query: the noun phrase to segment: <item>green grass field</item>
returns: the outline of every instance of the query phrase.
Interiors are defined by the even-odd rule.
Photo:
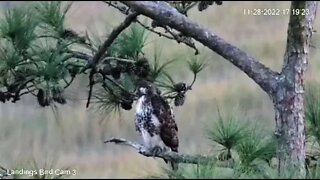
[[[15,104],[7,103],[0,103],[0,164],[10,169],[20,167],[30,168],[29,160],[35,159],[39,166],[43,166],[46,160],[50,163],[53,158],[56,162],[54,168],[67,168],[76,170],[76,174],[68,177],[75,178],[137,178],[160,172],[161,168],[165,166],[163,160],[143,157],[130,148],[108,144],[103,144],[103,140],[112,137],[121,137],[137,141],[141,141],[134,130],[133,111],[123,112],[120,116],[116,115],[107,117],[85,107],[87,92],[87,77],[76,80],[68,91],[69,103],[54,111],[50,108],[41,108],[33,97],[27,97]],[[201,72],[193,90],[188,93],[185,105],[174,109],[179,130],[180,146],[180,152],[188,154],[205,154],[214,153],[218,146],[212,147],[212,143],[204,132],[204,128],[210,123],[217,120],[217,106],[224,114],[237,113],[238,119],[249,120],[261,127],[266,131],[274,131],[274,113],[272,104],[268,96],[246,75],[231,64],[211,51],[198,44],[202,55],[206,58],[207,68]],[[267,8],[290,9],[290,2],[260,2],[226,2],[221,6],[213,6],[203,12],[194,11],[189,15],[191,19],[198,22],[229,42],[241,48],[260,61],[275,70],[280,71],[285,48],[287,28],[289,15],[273,16],[260,16],[244,15],[243,9]],[[124,18],[120,13],[101,2],[75,2],[69,13],[68,25],[81,34],[88,29],[101,35],[111,31]],[[155,48],[162,48],[164,61],[175,56],[183,60],[193,52],[184,45],[149,34],[147,52],[151,54]],[[315,33],[313,39],[314,48],[311,49],[309,67],[307,78],[308,83],[318,83],[320,66],[319,55],[319,34]],[[176,73],[174,77],[177,81],[192,82],[192,74],[187,73],[187,63],[176,63],[171,68]],[[316,20],[315,30],[320,29],[320,21]]]

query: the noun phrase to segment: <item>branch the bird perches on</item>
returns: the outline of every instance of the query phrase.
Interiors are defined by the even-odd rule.
[[[176,163],[197,164],[208,164],[213,162],[214,161],[218,166],[223,167],[229,167],[233,166],[233,164],[229,162],[218,162],[216,157],[199,155],[192,155],[180,154],[176,152],[168,151],[164,151],[154,154],[156,153],[151,152],[151,150],[141,144],[134,142],[121,138],[112,138],[103,142],[106,143],[116,143],[114,144],[129,146],[135,149],[138,153],[147,157],[155,157],[164,159],[169,161],[173,161]]]

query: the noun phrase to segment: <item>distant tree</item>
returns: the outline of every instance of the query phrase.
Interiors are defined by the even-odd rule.
[[[89,90],[87,108],[92,100],[101,104],[106,111],[118,109],[130,110],[136,98],[134,92],[137,82],[143,78],[156,83],[165,99],[173,99],[176,106],[183,105],[186,91],[191,90],[198,73],[204,68],[203,62],[195,61],[190,61],[189,66],[194,75],[194,81],[189,84],[175,82],[164,68],[170,63],[160,65],[155,57],[152,65],[149,57],[144,56],[143,50],[145,29],[166,38],[185,44],[195,50],[195,54],[199,53],[195,45],[194,40],[199,42],[224,58],[244,72],[253,80],[268,94],[274,105],[276,126],[275,134],[278,139],[278,145],[279,171],[295,168],[301,177],[305,177],[306,173],[305,164],[305,138],[304,93],[305,75],[307,68],[309,50],[317,8],[317,2],[311,1],[297,1],[291,3],[287,42],[281,73],[273,71],[240,49],[230,44],[206,28],[194,22],[188,18],[188,11],[193,8],[203,11],[213,5],[222,5],[222,1],[203,1],[199,2],[191,1],[105,1],[105,3],[121,11],[126,17],[124,21],[112,31],[103,42],[96,42],[87,34],[82,37],[64,25],[66,15],[71,5],[64,6],[59,2],[39,2],[31,8],[15,8],[7,11],[0,24],[1,37],[0,42],[0,101],[5,102],[11,101],[16,103],[22,95],[31,94],[35,96],[41,106],[48,106],[53,103],[65,104],[66,100],[63,94],[64,90],[73,82],[77,75],[89,73]],[[152,19],[152,24],[148,25],[139,21],[139,16],[144,16]],[[93,93],[93,86],[98,87],[100,93]],[[158,31],[157,28],[163,28],[165,32]],[[123,32],[129,27],[130,31]]]

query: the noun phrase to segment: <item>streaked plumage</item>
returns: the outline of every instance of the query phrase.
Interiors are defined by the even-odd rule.
[[[174,116],[171,108],[167,102],[160,96],[156,88],[149,82],[144,81],[139,84],[138,91],[139,98],[137,102],[135,119],[135,123],[136,129],[139,134],[142,138],[145,146],[151,150],[158,146],[162,148],[164,147],[173,151],[178,152],[179,141],[178,138],[178,129],[174,119]],[[173,169],[177,169],[177,164],[171,163]]]

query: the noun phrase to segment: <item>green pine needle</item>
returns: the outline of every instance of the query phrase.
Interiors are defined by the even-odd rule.
[[[250,130],[245,132],[245,137],[235,148],[238,155],[244,168],[250,168],[254,167],[252,163],[256,160],[264,160],[269,161],[274,157],[276,156],[276,149],[277,143],[273,137],[269,137],[264,135],[260,129],[258,129],[255,127],[251,127]]]
[[[242,122],[235,115],[231,115],[224,117],[219,113],[218,116],[218,121],[211,126],[209,126],[213,128],[207,129],[208,135],[210,140],[223,146],[224,148],[225,149],[230,150],[240,143],[242,142],[245,137],[245,133],[247,126],[247,124]]]
[[[191,71],[195,74],[197,74],[203,70],[206,66],[206,65],[203,61],[202,63],[198,56],[191,56],[190,60],[188,62],[188,66]]]
[[[137,59],[142,53],[146,43],[146,32],[144,28],[137,24],[132,24],[128,30],[120,34],[112,45],[109,49],[109,53],[113,56],[115,57],[119,57]]]
[[[14,46],[16,48],[19,50],[23,50],[27,49],[32,41],[36,39],[36,33],[35,31],[38,24],[37,20],[34,17],[34,12],[27,8],[20,8],[16,7],[18,8],[9,9],[6,11],[3,19],[1,19],[0,25],[0,29],[1,37],[8,39]]]
[[[35,12],[37,12],[37,17],[40,21],[41,22],[50,27],[56,32],[60,34],[61,33],[63,33],[65,29],[65,25],[64,25],[67,12],[68,12],[71,7],[72,3],[68,3],[64,7],[61,1],[46,1],[44,2],[38,2],[35,6]]]
[[[109,85],[106,85],[106,88],[100,88],[93,93],[92,97],[92,103],[95,104],[95,107],[98,111],[103,113],[104,114],[110,114],[113,112],[120,112],[120,103],[119,94],[120,90],[118,90],[113,87]]]
[[[319,87],[313,86],[309,86],[307,89],[306,95],[305,112],[306,121],[307,135],[314,137],[318,143],[319,145],[320,143],[320,98]]]

